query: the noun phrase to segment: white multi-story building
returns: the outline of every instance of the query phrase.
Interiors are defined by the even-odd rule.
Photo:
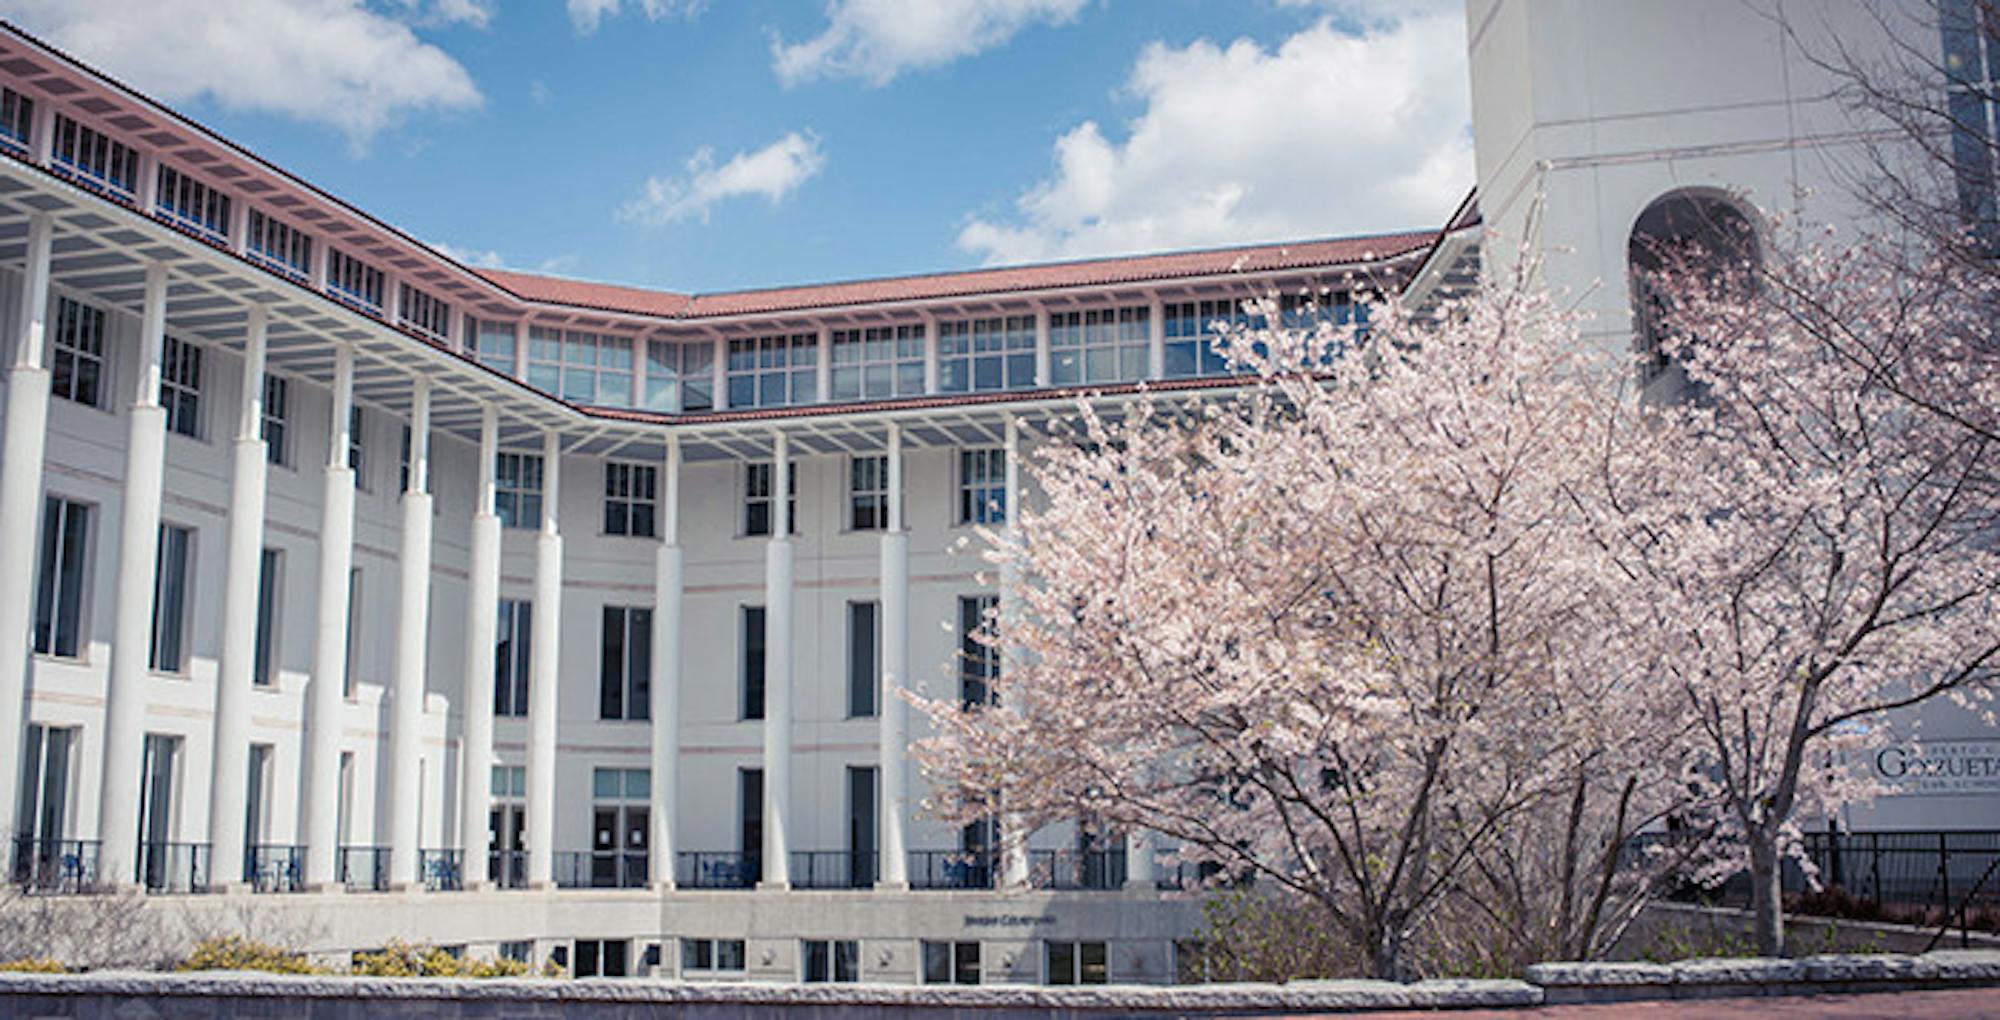
[[[11,807],[13,877],[42,887],[135,886],[201,910],[253,898],[330,953],[406,938],[569,962],[575,971],[788,980],[1168,981],[1174,943],[1196,920],[1155,846],[1079,824],[1022,833],[929,820],[906,746],[923,731],[897,690],[977,698],[998,659],[972,636],[995,607],[977,556],[953,550],[980,526],[1004,528],[1020,492],[1019,457],[1081,398],[1117,408],[1142,389],[1202,395],[1235,384],[1209,341],[1245,298],[1279,294],[1287,315],[1349,315],[1354,293],[1453,286],[1478,265],[1480,217],[1472,203],[1410,233],[733,293],[686,295],[468,268],[15,30],[0,36],[0,293],[5,414],[0,463],[0,806]],[[1606,342],[1627,342],[1626,243],[1647,205],[1693,187],[1708,195],[1798,182],[1833,109],[1771,26],[1733,1],[1475,0],[1468,14],[1480,190],[1494,223],[1518,227],[1526,195],[1548,193],[1547,239],[1578,251],[1551,272],[1599,310]],[[1917,807],[1894,824],[1941,826],[1941,813]]]

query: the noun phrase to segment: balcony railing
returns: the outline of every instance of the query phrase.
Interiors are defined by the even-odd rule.
[[[461,851],[454,848],[419,849],[419,866],[424,887],[428,891],[459,891],[463,889],[461,862]]]
[[[877,855],[873,852],[843,851],[799,851],[791,853],[790,883],[793,888],[810,889],[838,889],[871,888],[877,879]]]
[[[296,845],[270,844],[253,844],[246,847],[244,862],[244,880],[255,892],[264,893],[298,892],[304,887],[305,847]]]
[[[992,851],[966,851],[916,850],[909,853],[909,881],[913,889],[992,889],[997,871],[997,857]]]
[[[555,883],[560,888],[644,888],[649,884],[647,852],[641,851],[611,852],[587,852],[565,851],[556,853],[554,861]]]
[[[527,887],[527,852],[523,850],[493,850],[488,853],[488,873],[490,881],[499,888],[518,889]]]
[[[337,878],[345,889],[352,892],[387,891],[389,887],[390,850],[386,847],[364,846],[341,846],[339,850]]]
[[[47,839],[21,835],[14,839],[9,881],[29,893],[58,894],[77,894],[93,891],[97,886],[100,841],[93,840]]]
[[[676,884],[682,888],[745,889],[754,887],[761,878],[761,862],[758,854],[723,852],[682,852],[677,855],[676,868]]]
[[[203,893],[209,889],[210,845],[206,843],[144,842],[139,845],[136,879],[149,893]]]
[[[1059,890],[1115,890],[1124,887],[1127,872],[1125,852],[1121,849],[1084,851],[1064,850],[1029,850],[1028,855],[1029,883],[1033,888]]]

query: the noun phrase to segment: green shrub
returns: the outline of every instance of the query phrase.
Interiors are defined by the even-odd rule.
[[[469,959],[454,955],[436,946],[412,944],[397,940],[377,952],[356,953],[349,973],[357,976],[388,977],[422,977],[495,978],[532,976],[534,972],[528,964],[510,959]],[[545,976],[561,976],[544,970]]]
[[[45,973],[65,973],[69,970],[63,963],[52,958],[42,957],[28,957],[9,961],[0,962],[0,972]]]
[[[180,971],[241,970],[286,974],[324,974],[326,970],[314,966],[301,954],[234,935],[226,935],[200,940],[187,958],[175,968]]]

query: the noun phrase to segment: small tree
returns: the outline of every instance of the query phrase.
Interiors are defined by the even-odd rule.
[[[1651,511],[1648,427],[1621,393],[1622,370],[1587,357],[1570,319],[1533,285],[1536,261],[1525,253],[1511,277],[1487,281],[1470,298],[1421,316],[1392,299],[1375,308],[1368,328],[1266,329],[1233,337],[1231,354],[1257,371],[1235,400],[1171,413],[1143,400],[1122,423],[1086,411],[1028,467],[1046,505],[1020,508],[1014,531],[987,535],[1020,611],[997,626],[1005,657],[991,707],[917,699],[939,729],[917,752],[936,783],[931,809],[959,820],[1005,812],[1032,824],[1085,817],[1162,834],[1189,860],[1311,902],[1376,976],[1401,978],[1424,968],[1405,951],[1448,899],[1468,895],[1500,935],[1575,956],[1597,953],[1622,924],[1634,885],[1617,857],[1629,837],[1681,797],[1673,702],[1655,680],[1671,645],[1651,626],[1621,549]]]

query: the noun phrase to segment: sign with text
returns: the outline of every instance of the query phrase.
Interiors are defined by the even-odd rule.
[[[1871,764],[1877,778],[1889,783],[1896,794],[1943,794],[2000,793],[2000,737],[1903,743],[1880,748],[1874,753]]]

